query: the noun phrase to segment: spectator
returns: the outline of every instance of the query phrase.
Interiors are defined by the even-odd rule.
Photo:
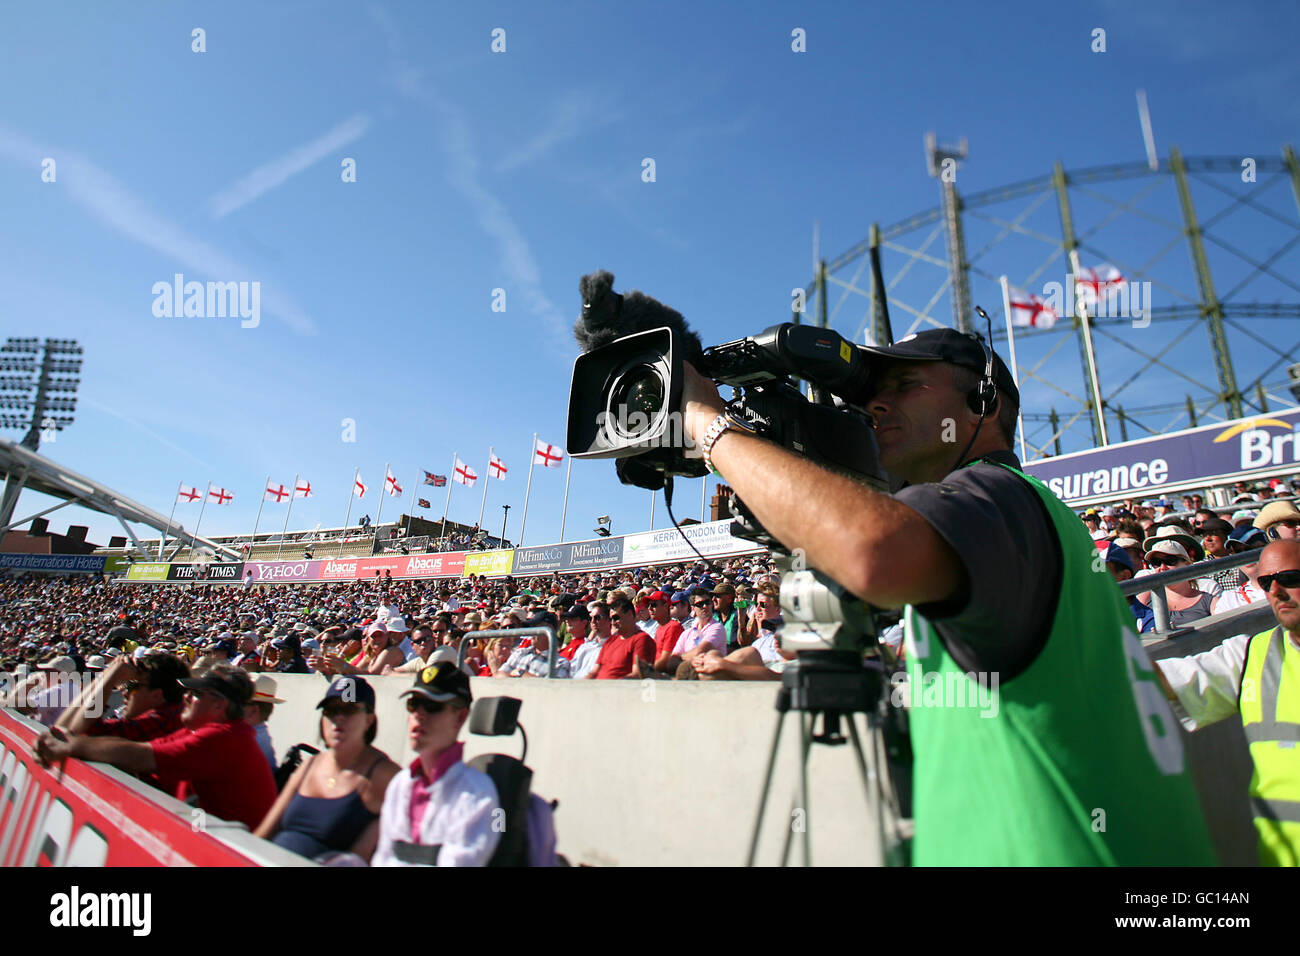
[[[185,691],[179,682],[189,677],[189,669],[183,661],[171,654],[149,654],[136,664],[127,656],[118,656],[58,719],[55,725],[70,733],[121,738],[134,741],[147,741],[174,733],[182,728],[182,704]],[[107,717],[104,704],[118,688],[122,689],[126,708],[121,718]]]
[[[1291,501],[1271,502],[1260,509],[1258,517],[1254,521],[1254,527],[1264,532],[1269,541],[1279,540],[1300,540],[1300,509]]]
[[[587,674],[589,679],[619,679],[640,674],[638,660],[650,665],[655,655],[655,644],[636,624],[636,612],[632,602],[627,596],[619,596],[610,603],[610,617],[616,630],[614,634],[602,644],[598,655],[596,668]]]
[[[72,704],[79,694],[80,686],[73,676],[76,669],[73,659],[67,655],[60,655],[37,665],[33,674],[11,694],[9,699],[4,705],[30,716],[46,726],[52,726],[65,709]]]
[[[274,671],[280,673],[310,673],[311,671],[301,653],[300,638],[295,634],[291,634],[271,642],[278,656]]]
[[[733,584],[724,582],[713,587],[713,595],[715,618],[723,625],[728,653],[737,649],[744,643],[741,639],[743,633],[740,615],[734,606],[736,593]]]
[[[1265,601],[1267,597],[1259,587],[1257,579],[1258,563],[1253,563],[1240,567],[1244,581],[1235,588],[1226,589],[1215,598],[1212,607],[1212,613],[1216,614],[1249,604]],[[1239,554],[1244,552],[1263,548],[1267,542],[1263,532],[1250,526],[1243,526],[1234,530],[1227,543],[1229,554]]]
[[[372,744],[377,734],[374,690],[364,678],[340,677],[334,679],[317,707],[322,711],[318,734],[327,749],[304,762],[295,772],[257,830],[256,835],[317,862],[330,862],[334,854],[350,854],[368,863],[378,842],[378,821],[387,787],[401,768]]]
[[[708,590],[698,588],[690,594],[690,602],[694,616],[684,629],[666,665],[669,673],[673,673],[680,679],[696,679],[696,670],[690,665],[694,658],[710,647],[721,655],[726,655],[726,636],[721,624],[714,619],[712,595]]]
[[[1232,525],[1216,516],[1204,520],[1200,523],[1199,530],[1202,536],[1201,543],[1208,561],[1230,556],[1227,543],[1233,531]],[[1229,568],[1209,575],[1214,587],[1210,589],[1215,595],[1224,590],[1230,590],[1240,586],[1246,579],[1238,568]]]
[[[106,762],[128,771],[143,774],[156,773],[164,788],[182,801],[193,792],[201,808],[223,819],[245,823],[251,830],[259,825],[277,796],[273,776],[257,744],[251,727],[243,720],[243,708],[253,695],[253,686],[246,672],[227,664],[215,664],[201,676],[180,681],[189,692],[182,716],[183,728],[173,734],[145,742],[72,734],[61,740],[48,732],[37,741],[36,754],[44,766],[70,758]]]
[[[1176,629],[1210,615],[1213,598],[1211,594],[1201,591],[1194,579],[1189,579],[1167,585],[1165,589],[1171,628]],[[1146,563],[1153,573],[1185,567],[1192,563],[1187,551],[1179,541],[1166,539],[1156,542],[1145,557]],[[1136,596],[1141,603],[1150,605],[1150,592],[1142,592]]]
[[[746,646],[752,644],[759,636],[761,622],[765,620],[771,620],[779,618],[781,614],[779,594],[779,589],[769,584],[759,586],[757,602],[750,610],[744,623],[741,644]]]
[[[575,652],[572,659],[570,671],[573,678],[584,679],[594,675],[601,650],[610,637],[612,632],[609,604],[597,601],[587,605],[590,621],[591,632],[584,645]]]
[[[550,672],[548,651],[551,642],[546,634],[538,634],[527,645],[521,644],[498,670],[496,676],[509,677],[547,677]],[[557,654],[554,677],[559,678],[569,678],[571,662]]]
[[[574,657],[579,649],[585,646],[590,628],[590,613],[584,604],[574,604],[562,613],[563,624],[570,636],[570,640],[559,652],[560,656],[570,661],[570,671],[571,677]]]
[[[277,682],[269,675],[259,674],[253,678],[254,692],[249,702],[244,708],[244,719],[253,728],[257,744],[266,758],[273,775],[278,766],[267,723],[274,709],[274,705],[286,702],[276,696]]]
[[[487,866],[500,840],[501,807],[495,785],[487,775],[469,767],[462,762],[463,746],[456,739],[467,718],[472,698],[469,678],[452,664],[444,663],[419,672],[413,688],[401,695],[407,699],[409,742],[418,755],[408,770],[397,773],[386,791],[382,807],[378,843],[373,859],[374,866]]]

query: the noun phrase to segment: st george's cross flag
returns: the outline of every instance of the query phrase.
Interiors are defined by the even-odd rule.
[[[1114,266],[1106,262],[1094,268],[1081,267],[1075,277],[1076,297],[1092,312],[1098,308],[1098,303],[1112,291],[1118,290],[1127,283],[1127,278]]]
[[[185,502],[190,503],[200,500],[203,496],[196,487],[191,487],[180,485],[178,490],[177,503]]]
[[[222,488],[215,488],[215,490],[209,482],[208,491],[209,499],[214,501],[219,505],[228,505],[233,499],[233,494]]]
[[[295,498],[306,498],[312,496],[312,490],[309,480],[298,478],[293,496]]]
[[[290,497],[290,491],[284,484],[269,484],[266,489],[264,495],[264,500],[278,503],[282,503]]]
[[[452,478],[455,481],[468,487],[472,487],[476,481],[478,476],[469,466],[464,463],[457,457],[455,461],[455,466]]]
[[[397,497],[402,494],[402,488],[397,479],[392,475],[391,470],[387,470],[386,473],[385,485],[386,489],[391,496]]]
[[[1043,298],[1015,287],[1008,286],[1008,300],[1010,305],[1012,325],[1018,327],[1030,327],[1046,329],[1053,327],[1059,317],[1055,309]]]
[[[543,465],[547,467],[559,467],[563,460],[563,454],[559,448],[539,440],[535,440],[534,463]]]
[[[357,473],[354,480],[353,494],[359,498],[363,498],[367,490],[367,486],[363,482]]]
[[[508,469],[504,462],[493,453],[490,453],[490,460],[488,470],[488,477],[504,480]]]

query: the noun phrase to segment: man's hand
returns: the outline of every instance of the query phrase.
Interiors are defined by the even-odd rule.
[[[74,745],[76,738],[69,736],[60,728],[55,728],[39,737],[33,747],[33,754],[42,767],[48,769],[55,763],[62,763],[74,755]]]
[[[691,663],[697,673],[706,674],[713,674],[725,671],[727,668],[722,656],[715,653],[706,653],[692,659]]]
[[[106,688],[114,688],[131,681],[141,679],[142,675],[129,656],[122,655],[115,658],[104,673],[104,680]]]
[[[681,402],[683,413],[683,426],[688,448],[699,447],[709,426],[723,412],[725,407],[716,385],[688,363],[683,363],[684,375]]]

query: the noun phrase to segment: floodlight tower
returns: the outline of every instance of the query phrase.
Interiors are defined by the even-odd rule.
[[[54,441],[57,433],[73,423],[83,350],[76,340],[48,338],[44,339],[10,337],[0,349],[0,389],[0,428],[26,429],[20,444],[33,451],[38,450],[41,440]],[[0,527],[9,524],[26,475],[11,473],[7,477],[0,503]]]

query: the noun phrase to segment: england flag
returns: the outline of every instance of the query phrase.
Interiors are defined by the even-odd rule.
[[[490,453],[490,461],[488,471],[489,477],[504,480],[508,469],[504,462],[493,453]]]
[[[559,467],[563,460],[563,454],[559,448],[539,440],[535,440],[534,462],[549,467]]]
[[[363,498],[367,490],[367,486],[363,483],[358,474],[356,474],[354,481],[353,494],[359,498]]]
[[[472,487],[475,483],[478,476],[469,466],[464,463],[457,457],[455,461],[455,468],[453,474],[453,480],[468,487]]]
[[[1059,317],[1054,309],[1043,298],[1015,287],[1008,286],[1008,293],[1012,325],[1018,327],[1030,327],[1046,329],[1053,327]]]
[[[209,499],[214,501],[219,505],[228,505],[233,499],[233,494],[222,488],[213,488],[209,482],[208,491]]]
[[[267,486],[264,496],[264,500],[282,503],[290,497],[290,491],[284,484],[274,484]]]
[[[307,498],[312,496],[312,491],[310,482],[304,479],[299,479],[296,484],[293,496],[295,498]]]
[[[1122,288],[1128,280],[1114,265],[1104,263],[1094,268],[1080,268],[1079,273],[1075,275],[1076,296],[1091,312],[1097,309],[1098,302],[1110,292]]]
[[[396,497],[402,495],[402,488],[397,480],[390,470],[386,472],[385,486],[389,494]]]
[[[180,485],[178,490],[177,503],[186,502],[191,503],[200,500],[203,496],[196,487],[191,487]]]

